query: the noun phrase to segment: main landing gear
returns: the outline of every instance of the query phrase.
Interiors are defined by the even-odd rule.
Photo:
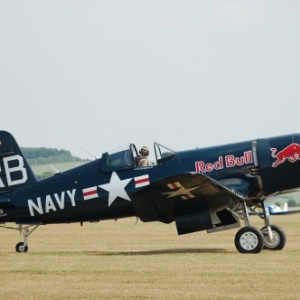
[[[235,237],[235,245],[237,249],[240,253],[260,253],[264,246],[264,237],[262,233],[256,228],[251,226],[245,226],[238,231]]]
[[[235,245],[237,249],[240,253],[259,253],[262,249],[275,250],[282,250],[286,243],[286,236],[283,230],[278,226],[270,224],[270,217],[268,209],[265,205],[264,201],[262,201],[263,218],[265,222],[265,226],[260,230],[250,225],[248,211],[245,203],[243,203],[243,217],[246,226],[240,229],[237,233],[235,237]]]
[[[268,228],[267,226],[263,227],[261,230],[262,233],[264,237],[264,249],[275,250],[282,250],[284,247],[286,243],[286,236],[283,230],[278,226],[274,225],[270,225],[270,226],[272,233],[272,238],[269,237]]]

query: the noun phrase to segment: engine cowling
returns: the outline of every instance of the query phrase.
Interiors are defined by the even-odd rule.
[[[272,194],[281,191],[296,189],[300,187],[300,134],[295,134],[291,135],[287,135],[278,137],[257,140],[257,158],[264,189],[266,195]]]

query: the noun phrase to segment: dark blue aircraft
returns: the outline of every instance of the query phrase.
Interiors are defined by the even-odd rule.
[[[270,195],[295,191],[300,187],[300,134],[296,134],[255,140],[207,148],[176,152],[154,142],[154,150],[156,161],[153,166],[137,167],[135,158],[138,154],[134,143],[116,151],[104,153],[101,158],[38,182],[13,136],[5,131],[0,131],[0,222],[3,228],[16,229],[23,235],[24,241],[16,244],[16,251],[25,253],[28,249],[28,237],[39,225],[78,222],[92,222],[102,220],[136,216],[145,222],[158,221],[165,223],[175,222],[179,235],[205,230],[209,233],[240,227],[240,219],[246,225],[238,230],[235,236],[235,246],[240,253],[258,253],[264,248],[272,250],[282,250],[287,240],[282,228],[271,224],[269,211],[265,201]],[[249,212],[263,211],[264,228],[258,229],[250,225]],[[16,223],[16,227],[5,225],[10,222]]]

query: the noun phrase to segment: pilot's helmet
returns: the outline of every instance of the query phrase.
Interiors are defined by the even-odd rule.
[[[141,154],[147,156],[149,155],[149,151],[148,147],[144,146],[139,150],[140,155]]]

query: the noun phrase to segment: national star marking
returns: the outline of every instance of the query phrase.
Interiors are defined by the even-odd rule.
[[[99,187],[109,192],[108,202],[108,206],[110,206],[115,200],[118,197],[122,198],[128,201],[131,201],[126,191],[125,192],[125,188],[127,185],[132,179],[133,178],[130,178],[122,180],[120,179],[116,172],[113,172],[111,176],[110,182],[106,184],[99,185]]]
[[[169,195],[168,198],[178,196],[184,195],[188,195],[191,194],[190,195],[194,196],[194,195],[190,193],[192,191],[193,191],[193,190],[198,188],[198,186],[196,187],[191,188],[187,189],[181,186],[178,190],[175,191],[162,193],[163,194]]]

